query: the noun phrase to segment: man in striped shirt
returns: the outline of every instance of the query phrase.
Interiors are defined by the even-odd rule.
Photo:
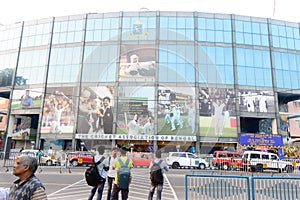
[[[47,200],[47,196],[45,190],[45,188],[38,178],[34,175],[38,167],[37,160],[36,158],[28,156],[20,156],[22,157],[17,157],[16,162],[13,167],[13,174],[18,177],[19,177],[10,188],[9,197],[8,195],[8,200]]]

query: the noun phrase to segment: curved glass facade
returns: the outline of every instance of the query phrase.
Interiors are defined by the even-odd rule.
[[[21,143],[27,140],[35,141],[37,147],[45,147],[54,146],[59,149],[77,148],[82,140],[89,149],[93,147],[99,142],[135,145],[140,151],[150,151],[158,147],[171,143],[173,147],[180,145],[186,148],[196,145],[197,152],[209,153],[206,147],[211,146],[218,148],[237,145],[239,133],[281,134],[287,136],[287,129],[281,117],[283,107],[300,96],[300,45],[299,24],[269,19],[232,15],[214,14],[191,12],[124,12],[80,15],[52,18],[26,22],[0,27],[0,95],[11,100],[7,111],[8,117],[6,131],[13,140]],[[24,137],[25,131],[29,132],[29,136]]]

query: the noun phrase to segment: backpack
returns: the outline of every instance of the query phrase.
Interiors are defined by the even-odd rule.
[[[160,166],[162,162],[162,160],[161,160],[157,163],[153,161],[153,165],[152,166],[150,169],[150,178],[152,185],[164,184],[163,183],[163,177],[162,170]]]
[[[91,186],[97,186],[101,181],[103,179],[100,175],[98,171],[98,170],[97,166],[106,158],[102,157],[97,163],[93,162],[93,163],[90,167],[86,169],[85,174],[85,179],[88,185]],[[94,157],[93,160],[94,162]]]
[[[129,167],[128,166],[130,160],[128,157],[125,163],[120,159],[122,158],[118,158],[118,162],[119,162],[121,166],[118,170],[117,172],[118,174],[117,173],[118,177],[118,181],[117,184],[118,188],[123,189],[127,189],[129,186],[129,184],[131,176],[131,172]]]

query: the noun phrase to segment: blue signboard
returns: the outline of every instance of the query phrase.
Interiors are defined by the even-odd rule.
[[[260,146],[270,146],[279,147],[283,146],[282,137],[282,135],[274,134],[263,134],[245,133],[239,133],[239,142],[241,145]]]

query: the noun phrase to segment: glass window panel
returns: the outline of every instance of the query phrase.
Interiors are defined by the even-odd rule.
[[[252,67],[253,65],[253,50],[249,49],[245,49],[245,53],[246,57],[245,56],[246,60],[246,66]]]
[[[285,26],[278,26],[278,30],[279,36],[284,37],[286,37],[286,30]]]
[[[261,46],[262,45],[261,40],[261,39],[260,35],[256,34],[251,35],[253,36],[253,45],[256,45]]]
[[[289,70],[288,55],[289,54],[281,53],[282,61],[282,69],[285,70]]]
[[[204,18],[198,18],[198,28],[201,29],[206,29],[206,19]]]
[[[256,84],[255,68],[249,67],[247,69],[246,67],[247,79],[247,85],[250,85],[255,86]]]
[[[206,28],[210,30],[215,30],[215,23],[214,19],[206,19]]]
[[[263,65],[261,66],[264,68],[270,69],[271,68],[270,53],[269,51],[262,51],[262,59],[261,57]]]
[[[264,46],[269,46],[269,42],[268,35],[261,35],[261,45]]]
[[[237,32],[236,35],[236,43],[241,44],[245,43],[244,42],[244,34],[242,33]]]
[[[272,74],[271,69],[263,69],[264,78],[263,76],[264,80],[264,86],[272,87],[273,83],[272,85]]]
[[[298,79],[298,73],[290,73],[291,77],[291,80],[294,80],[290,83],[292,84],[292,88],[295,89],[299,89],[299,79],[298,81],[299,77]]]
[[[223,20],[219,19],[215,19],[215,29],[218,30],[224,30],[223,27]]]
[[[21,77],[25,80],[26,84],[39,84],[44,83],[44,79],[45,67],[47,64],[48,51],[46,50],[36,50],[32,51],[23,51],[20,53],[20,57],[17,72],[17,77]]]
[[[263,63],[262,54],[260,51],[256,51],[255,53],[254,51],[254,66],[257,67],[262,67],[262,61]]]
[[[231,33],[231,21],[229,20],[223,20],[224,26],[224,30],[226,31],[230,31]]]
[[[82,75],[82,82],[111,82],[116,80],[116,60],[118,52],[117,46],[112,45],[110,46],[86,46],[85,51],[83,68]]]
[[[297,70],[296,65],[295,54],[288,54],[288,56],[289,66],[290,70]]]
[[[78,82],[79,75],[80,59],[80,52],[81,48],[79,47],[74,47],[70,48],[63,48],[55,49],[57,48],[52,49],[50,58],[50,62],[48,76],[48,83],[59,83]]]
[[[215,58],[216,62],[215,62],[218,66],[220,64],[224,64],[224,59],[225,61],[224,56],[224,49],[222,48],[216,48],[216,60]]]
[[[164,82],[184,82],[182,81],[189,82],[191,80],[195,81],[194,76],[194,75],[190,78],[191,74],[195,74],[194,59],[193,53],[190,52],[194,52],[194,48],[192,46],[178,45],[161,45],[159,51],[159,81]],[[166,76],[165,75],[161,74],[167,70],[163,68],[167,68],[168,73],[166,74],[167,78],[161,78]]]
[[[260,24],[258,23],[253,22],[252,25],[252,29],[253,33],[260,34],[261,30],[260,32]]]
[[[246,33],[251,33],[252,31],[251,22],[244,21],[243,24],[245,34]]]
[[[244,49],[238,48],[236,50],[237,55],[236,58],[237,61],[237,65],[244,66],[246,65],[245,58],[245,56]]]
[[[206,37],[207,35],[207,41],[210,42],[214,42],[215,40],[215,32],[213,31],[209,31],[208,29],[207,33]]]
[[[224,34],[224,41],[222,42],[228,43],[232,43],[232,36],[231,32],[226,32],[222,33]]]
[[[295,49],[294,41],[295,40],[291,38],[287,38],[287,45],[288,49]]]
[[[198,33],[198,40],[201,41],[206,41],[206,31],[204,30],[199,30]]]
[[[293,38],[293,28],[291,27],[286,27],[286,36],[292,38]]]
[[[295,56],[297,68],[297,71],[300,71],[300,55],[298,54],[295,55]]]
[[[255,86],[256,85],[264,86],[265,84],[264,80],[264,76],[263,69],[261,68],[256,68],[255,71],[255,78],[256,82]]]
[[[223,35],[223,31],[216,31],[216,42],[224,42]]]
[[[284,83],[283,77],[282,70],[276,70],[276,77],[277,87],[284,88],[283,81]]]
[[[295,40],[295,48],[296,50],[300,50],[300,40]]]
[[[272,29],[272,35],[275,36],[279,36],[279,30],[277,25],[271,25]]]
[[[236,20],[235,23],[235,28],[237,32],[244,32],[243,23],[244,22]]]
[[[237,66],[238,81],[239,84],[242,85],[247,85],[246,76],[245,67],[239,66]]]
[[[265,23],[260,23],[260,33],[266,35],[268,35],[268,25]]]
[[[234,80],[233,76],[234,78],[233,67],[232,65],[226,65],[224,69],[225,71],[225,79],[226,79],[225,83],[228,84],[234,84]]]
[[[291,72],[287,70],[283,70],[282,72],[284,75],[284,87],[287,88],[291,88],[292,86],[291,74],[293,74]]]
[[[245,41],[244,40],[245,44],[252,45],[253,44],[252,39],[252,35],[247,33],[244,33],[244,37]]]

